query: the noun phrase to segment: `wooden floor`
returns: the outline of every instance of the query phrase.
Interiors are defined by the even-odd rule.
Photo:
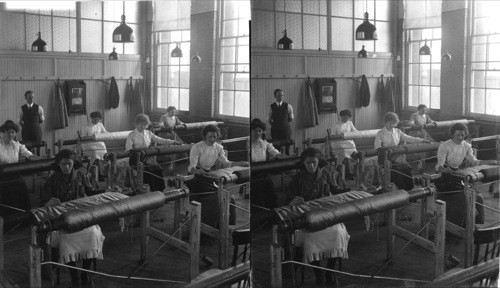
[[[365,278],[342,275],[337,275],[340,287],[413,287],[419,284],[410,279],[430,281],[434,279],[434,261],[430,252],[411,243],[397,255],[393,264],[389,264],[378,272],[376,271],[385,264],[386,254],[387,227],[383,225],[366,231],[362,218],[344,223],[350,235],[348,251],[349,259],[343,259],[342,271],[357,274],[382,276],[409,279],[408,281],[381,280],[372,278]],[[254,287],[269,287],[271,281],[270,272],[271,268],[270,261],[271,226],[269,225],[257,231],[253,231],[252,238],[252,274]],[[399,214],[399,225],[411,231],[418,232],[420,220],[420,201],[410,205]],[[464,241],[447,233],[445,247],[445,258],[452,254],[461,261],[458,267],[464,267]],[[315,287],[315,276],[312,268],[306,266],[304,284],[300,280],[300,267],[297,271],[296,278],[297,287]],[[498,211],[500,206],[499,199],[493,197],[492,193],[488,192],[488,185],[477,189],[482,192],[486,205]],[[485,209],[485,224],[477,226],[499,225],[500,215],[496,212]],[[407,243],[396,236],[395,254]],[[289,278],[283,280],[283,287],[292,287],[293,282]],[[451,268],[451,263],[446,259],[445,271]],[[326,261],[321,261],[322,267],[326,267]]]
[[[120,228],[118,220],[100,224],[105,238],[103,251],[105,259],[97,261],[97,270],[104,273],[127,276],[138,267],[138,262],[140,255],[140,227],[130,227],[122,232]],[[189,255],[177,250],[171,246],[165,245],[150,261],[133,276],[178,281],[185,283],[189,281]],[[28,246],[30,242],[30,234],[29,227],[21,227],[5,235],[5,275],[20,287],[29,287],[28,256]],[[186,284],[163,282],[156,282],[137,280],[127,280],[96,275],[93,278],[96,287],[181,287]],[[172,232],[173,203],[165,205],[151,214],[151,222],[153,226]],[[205,255],[214,261],[212,268],[218,267],[218,240],[202,235],[200,251],[200,258]],[[237,223],[233,227],[249,228],[243,225],[249,222],[249,214],[237,208]],[[239,194],[237,189],[231,189],[232,195],[237,199],[235,204],[249,210],[249,201]],[[61,268],[61,284],[55,287],[69,287],[71,282],[67,268]],[[149,253],[152,254],[162,243],[152,239]],[[231,263],[232,251],[231,237],[229,237],[227,253],[228,257],[227,263]],[[187,164],[176,166],[176,171],[182,172],[186,171]],[[204,262],[200,260],[200,273],[209,269]],[[34,203],[38,203],[37,193],[31,195]],[[35,178],[36,186],[44,182],[38,178]],[[43,283],[47,288],[51,284],[47,281]],[[55,268],[52,273],[56,274]]]

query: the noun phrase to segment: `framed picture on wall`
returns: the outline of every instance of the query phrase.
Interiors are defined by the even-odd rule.
[[[318,109],[318,113],[337,113],[336,101],[337,103],[337,85],[336,81],[332,78],[321,78],[315,80],[316,85],[316,97]]]
[[[66,82],[67,88],[66,101],[68,108],[68,115],[79,115],[86,114],[86,83],[81,80],[70,80]]]

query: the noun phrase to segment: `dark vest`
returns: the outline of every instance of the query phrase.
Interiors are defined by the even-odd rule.
[[[271,130],[271,135],[272,139],[290,139],[291,135],[291,131],[289,122],[288,107],[288,103],[282,102],[281,106],[278,109],[278,105],[275,103],[271,104],[271,109],[272,113],[271,117],[272,121]]]
[[[23,141],[40,142],[42,134],[40,124],[41,120],[38,111],[40,106],[34,103],[30,109],[26,103],[26,105],[21,106],[22,112],[22,119],[21,119],[23,123],[22,128],[22,135]]]

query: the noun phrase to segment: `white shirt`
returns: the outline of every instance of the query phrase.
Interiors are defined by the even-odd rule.
[[[201,168],[205,170],[209,170],[215,163],[218,159],[220,161],[224,168],[230,167],[232,162],[228,160],[224,153],[223,146],[217,143],[211,146],[207,145],[204,141],[200,141],[192,146],[190,153],[190,164],[188,167],[188,171],[191,172],[191,169],[197,167]]]
[[[426,114],[422,115],[418,112],[414,113],[413,113],[410,118],[410,122],[416,125],[422,125],[427,124],[433,122],[433,120]]]
[[[332,151],[335,155],[339,156],[339,162],[343,161],[344,157],[351,158],[352,153],[356,151],[356,146],[353,140],[346,140],[342,141],[330,141],[331,145]],[[351,120],[344,123],[340,121],[340,122],[336,124],[334,133],[338,135],[348,132],[358,131],[354,126]]]
[[[289,119],[294,119],[293,109],[291,105],[288,102],[287,109]],[[269,108],[268,117],[268,122],[271,123],[272,123],[271,118],[272,120],[272,108]],[[283,100],[282,102],[274,102],[277,104],[278,108],[283,104]]]
[[[41,121],[45,121],[44,112],[42,106],[38,105],[38,113]],[[23,115],[22,108],[19,113],[19,117],[18,122],[22,127],[22,117]],[[29,109],[30,108],[32,107],[34,103],[30,104],[26,103]]]
[[[104,142],[84,142],[80,144],[84,154],[102,160],[104,155],[108,152]],[[104,133],[108,133],[102,123],[98,122],[97,124],[89,123],[81,129],[82,136],[92,136],[96,134]]]
[[[457,144],[450,139],[440,144],[437,154],[437,163],[435,167],[438,172],[438,167],[443,167],[446,165],[454,169],[458,169],[466,158],[473,165],[471,166],[476,166],[480,164],[480,160],[479,160],[474,156],[471,144],[467,143],[466,141],[462,141],[461,144]]]
[[[418,138],[409,136],[404,133],[399,129],[395,128],[391,129],[394,130],[391,132],[384,126],[377,134],[375,138],[374,145],[374,149],[377,149],[381,147],[390,147],[399,145],[401,140],[411,143],[418,143],[424,141],[425,139]]]
[[[127,151],[134,148],[146,148],[150,146],[152,142],[159,144],[164,144],[171,145],[175,140],[166,139],[156,136],[152,132],[148,130],[144,130],[140,133],[136,128],[128,135],[125,147]]]
[[[266,140],[260,139],[259,138],[257,142],[252,141],[251,146],[251,158],[252,162],[257,162],[266,161],[268,152],[271,157],[273,157],[277,155],[281,153],[276,149],[274,147],[270,142],[269,144]]]
[[[164,114],[166,115],[162,115],[160,118],[159,124],[162,126],[168,127],[172,127],[175,126],[178,120],[176,116],[175,115],[172,117],[168,116],[168,114]],[[179,123],[182,124],[182,123],[179,119]]]
[[[1,137],[0,138],[0,164],[5,164],[18,163],[20,154],[25,157],[27,158],[32,155],[34,155],[24,146],[26,145],[21,144],[17,141],[13,141],[9,144],[5,144],[5,143]]]

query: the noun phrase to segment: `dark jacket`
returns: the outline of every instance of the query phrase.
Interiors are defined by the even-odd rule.
[[[120,99],[119,91],[117,85],[116,81],[114,77],[111,77],[110,90],[109,88],[108,99],[108,109],[115,109],[118,107]]]
[[[371,97],[368,83],[365,75],[362,75],[361,84],[361,85],[358,91],[356,102],[357,106],[367,107],[370,103],[370,99]]]
[[[287,204],[291,201],[297,196],[303,197],[305,201],[315,200],[320,198],[330,196],[331,194],[336,192],[337,187],[336,183],[331,174],[326,168],[318,168],[316,172],[313,176],[304,169],[299,170],[299,171],[294,177],[289,185],[287,196]]]

